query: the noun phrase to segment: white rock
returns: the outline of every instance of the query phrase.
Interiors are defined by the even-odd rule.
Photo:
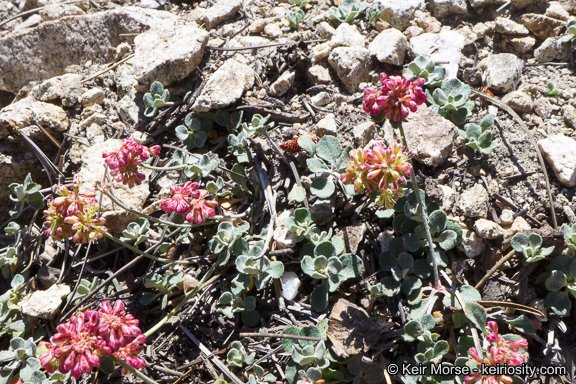
[[[35,101],[32,97],[27,97],[0,110],[0,139],[4,138],[10,135],[14,135],[16,129],[34,140],[46,141],[48,137],[34,124],[39,124],[50,133],[54,136],[58,136],[69,128],[69,123],[66,112],[60,107],[56,105],[39,101]]]
[[[283,33],[280,27],[277,23],[268,23],[264,28],[264,34],[269,37],[274,39],[275,38],[282,36]]]
[[[141,0],[139,4],[142,8],[157,9],[161,7],[161,5],[155,0]]]
[[[80,82],[83,78],[83,76],[75,74],[66,74],[64,75],[55,77],[47,80],[32,88],[31,94],[38,100],[43,101],[61,100],[63,106],[68,107],[72,106],[77,103],[80,96],[84,91],[84,90]]]
[[[390,24],[390,26],[398,29],[403,30],[410,25],[410,20],[412,20],[416,11],[419,10],[424,11],[426,5],[424,0],[378,0],[377,3],[382,11],[381,18]]]
[[[503,53],[499,54],[494,54],[482,60],[479,64],[479,68],[483,70],[483,73],[482,77],[484,85],[487,86],[492,90],[499,93],[507,93],[516,90],[521,77],[524,62],[513,54],[507,53]]]
[[[548,62],[556,60],[560,60],[562,61],[568,59],[571,51],[569,45],[560,43],[557,37],[550,37],[545,40],[539,47],[535,49],[534,54],[535,59],[539,62]]]
[[[373,121],[367,121],[355,126],[352,131],[354,138],[355,142],[359,147],[363,147],[367,145],[374,137],[374,135],[378,128]]]
[[[370,51],[365,48],[349,47],[340,47],[333,49],[328,58],[329,62],[348,91],[355,92],[361,82],[365,82],[369,80],[369,73],[371,68]]]
[[[426,33],[409,40],[412,48],[412,53],[414,57],[422,55],[427,57],[436,62],[448,62],[448,64],[442,64],[446,69],[446,78],[456,78],[458,70],[458,64],[460,60],[462,50],[465,45],[465,37],[454,31],[444,30],[438,34]]]
[[[294,213],[294,209],[284,211],[278,216],[275,224],[275,228],[273,238],[276,242],[277,249],[293,248],[296,244],[296,242],[291,231],[286,227],[284,226],[285,222],[288,217],[293,217]]]
[[[126,39],[119,34],[139,33],[153,26],[164,25],[167,30],[178,18],[169,12],[150,10],[137,7],[122,7],[111,11],[99,12],[90,15],[72,16],[42,24],[35,28],[19,34],[11,34],[0,39],[0,90],[16,93],[31,81],[40,81],[64,74],[69,66],[75,64],[83,64],[91,60],[93,64],[110,63],[110,51]],[[163,45],[155,42],[161,51]]]
[[[507,94],[502,98],[502,102],[509,106],[515,111],[519,113],[526,113],[531,111],[533,102],[531,97],[527,94],[521,91],[514,91]]]
[[[239,11],[242,5],[242,0],[219,0],[211,7],[207,9],[204,15],[204,20],[205,27],[209,30],[215,27],[232,16]]]
[[[408,42],[405,36],[398,30],[394,28],[382,31],[369,45],[368,48],[371,54],[377,58],[381,62],[398,66],[404,65],[405,56],[408,49]]]
[[[86,107],[87,106],[95,104],[100,105],[104,104],[105,95],[104,91],[100,88],[96,87],[85,92],[81,95],[79,100],[82,106]]]
[[[109,118],[105,115],[101,113],[94,113],[87,118],[83,120],[80,122],[79,126],[82,131],[86,129],[88,127],[93,124],[96,124],[101,126],[105,124],[108,119]]]
[[[315,64],[319,63],[321,61],[329,55],[331,50],[329,44],[327,43],[322,43],[312,47],[311,51],[312,55],[312,63]]]
[[[165,86],[184,78],[194,71],[202,59],[209,34],[192,24],[186,25],[177,25],[170,28],[154,28],[135,37],[135,56],[116,70],[117,82],[124,94],[129,94],[131,89],[134,85],[138,92],[148,92],[153,81],[158,81]],[[181,43],[186,40],[186,44]]]
[[[476,232],[465,229],[463,229],[462,238],[462,244],[457,247],[462,250],[463,250],[467,258],[472,258],[476,257],[480,255],[484,252],[486,246],[484,240],[476,234]]]
[[[553,18],[565,21],[568,21],[570,17],[570,13],[557,1],[552,1],[554,2],[550,2],[549,6],[546,11],[545,15]]]
[[[535,45],[536,44],[536,40],[535,38],[531,36],[526,36],[528,37],[515,38],[511,39],[510,42],[511,44],[517,52],[522,53],[526,53],[530,51]]]
[[[342,46],[349,47],[364,47],[366,43],[364,38],[355,25],[351,25],[347,23],[343,23],[336,29],[335,33],[330,42],[331,47],[334,48]]]
[[[486,218],[488,210],[489,195],[485,188],[480,184],[475,184],[473,187],[467,190],[460,195],[460,198],[457,204],[463,215],[469,218]]]
[[[38,13],[44,22],[48,21],[57,20],[63,17],[67,16],[71,16],[84,15],[85,13],[81,8],[75,5],[71,4],[55,4],[47,6]]]
[[[447,212],[451,212],[452,208],[454,204],[455,194],[454,190],[449,186],[440,184],[437,186],[442,190],[443,194],[442,206],[441,207],[443,211]]]
[[[331,97],[330,93],[326,92],[322,91],[324,92],[320,92],[312,97],[311,98],[312,103],[317,106],[324,106],[330,103],[331,99]]]
[[[310,85],[313,86],[321,84],[327,84],[331,82],[331,78],[328,69],[320,65],[314,65],[309,68],[306,74],[306,77]]]
[[[43,20],[41,16],[37,14],[34,14],[29,17],[23,22],[19,24],[14,28],[13,33],[18,33],[28,28],[32,28],[40,24]]]
[[[299,279],[297,274],[291,271],[285,271],[281,277],[282,293],[283,297],[287,300],[293,300],[296,296],[298,292],[298,288],[300,287],[301,283],[300,279]]]
[[[295,72],[290,70],[284,72],[270,87],[271,95],[278,97],[284,95],[290,88],[293,84],[295,79]]]
[[[424,104],[419,106],[417,111],[410,114],[403,126],[406,136],[407,143],[416,160],[428,166],[435,167],[439,166],[447,159],[451,152],[454,137],[457,131],[457,127]]]
[[[537,115],[539,116],[543,119],[548,119],[550,116],[552,112],[553,108],[548,98],[545,97],[541,97],[534,101],[533,106],[532,106]]]
[[[62,299],[68,295],[71,291],[69,286],[65,284],[56,284],[44,291],[36,291],[24,298],[20,303],[22,313],[31,316],[44,319],[53,319],[62,303]]]
[[[448,17],[454,15],[462,15],[468,13],[468,6],[466,0],[431,0],[431,4],[433,15],[438,18],[443,18]]]
[[[481,238],[488,239],[495,239],[504,235],[504,231],[502,227],[496,223],[492,221],[484,219],[478,219],[474,224],[474,228],[476,232]]]
[[[576,107],[570,104],[568,104],[562,107],[562,113],[564,121],[567,126],[571,128],[576,128]]]
[[[327,135],[337,136],[338,128],[336,122],[334,113],[328,113],[322,120],[318,121],[317,126],[315,131],[316,135],[321,137]]]
[[[529,34],[529,30],[524,26],[508,18],[500,17],[495,18],[495,28],[496,32],[509,35],[520,35],[524,36]]]
[[[503,226],[509,226],[513,224],[514,220],[514,213],[513,211],[508,209],[504,209],[501,214],[500,217],[501,222]]]
[[[212,109],[218,109],[226,107],[240,99],[245,91],[251,88],[254,83],[254,71],[248,66],[233,59],[228,59],[219,69],[212,74],[206,85],[192,107],[195,112],[206,112]]]
[[[574,187],[576,184],[576,140],[561,134],[557,134],[538,141],[539,148],[544,154],[559,181],[567,187]]]

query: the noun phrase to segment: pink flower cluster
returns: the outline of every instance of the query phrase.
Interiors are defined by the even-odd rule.
[[[172,197],[165,199],[161,201],[161,209],[167,213],[175,212],[184,216],[187,222],[200,224],[204,222],[207,218],[211,218],[215,216],[215,209],[218,205],[218,201],[205,199],[209,192],[203,189],[199,189],[199,183],[188,181],[182,186],[172,186],[171,190],[173,194]]]
[[[112,355],[124,361],[131,366],[137,369],[141,369],[146,365],[146,361],[137,355],[143,350],[142,344],[147,340],[138,326],[139,321],[126,312],[122,301],[117,300],[113,308],[109,302],[102,302],[98,311],[88,310],[71,317],[69,323],[57,325],[58,332],[51,338],[52,344],[46,343],[47,350],[39,356],[41,364],[49,373],[53,373],[57,369],[63,374],[71,372],[72,376],[77,379],[85,373],[90,373],[94,367],[99,367],[103,356],[108,356]]]
[[[114,180],[129,186],[131,188],[135,185],[139,185],[145,179],[145,175],[137,170],[137,166],[150,157],[155,157],[159,155],[161,149],[159,145],[148,148],[139,144],[132,138],[125,138],[119,151],[104,151],[102,155],[110,170],[110,174],[114,176]]]
[[[382,144],[381,139],[378,140],[372,149],[355,149],[350,152],[350,160],[346,165],[346,173],[340,175],[341,179],[344,184],[354,184],[356,193],[370,192],[377,190],[380,194],[375,202],[379,205],[385,205],[390,208],[398,198],[404,195],[404,186],[407,178],[411,176],[412,170],[408,155],[404,150],[405,148],[396,142],[385,148]]]
[[[86,243],[90,241],[96,241],[102,238],[107,230],[105,226],[106,219],[97,217],[98,211],[98,203],[93,192],[81,194],[79,192],[81,181],[76,177],[71,191],[65,186],[60,186],[55,190],[59,196],[49,202],[47,210],[44,210],[45,220],[44,225],[47,229],[43,233],[57,240],[73,237],[73,241],[77,243]]]
[[[525,353],[522,349],[527,348],[528,344],[527,340],[523,338],[516,341],[508,341],[498,334],[498,327],[496,322],[489,321],[487,327],[491,332],[485,338],[491,344],[484,353],[484,358],[482,359],[476,348],[470,348],[468,353],[478,365],[478,372],[464,377],[465,384],[511,384],[513,381],[512,377],[505,375],[492,376],[482,375],[481,364],[488,366],[493,366],[506,364],[513,366],[521,366],[525,361],[526,357]]]
[[[426,81],[422,78],[414,81],[398,76],[391,76],[390,78],[382,72],[381,76],[382,87],[378,92],[371,89],[365,89],[364,94],[364,103],[363,107],[365,112],[380,120],[384,117],[395,122],[398,122],[407,117],[410,112],[415,112],[418,106],[425,102],[427,96],[419,86]]]

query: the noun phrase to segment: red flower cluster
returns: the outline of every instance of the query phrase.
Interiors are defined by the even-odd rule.
[[[407,117],[409,113],[417,111],[417,106],[422,104],[426,100],[427,96],[419,86],[425,82],[425,79],[418,79],[414,81],[398,76],[389,77],[382,72],[381,76],[382,87],[378,92],[368,88],[364,92],[364,111],[378,119],[386,118],[393,121],[398,122]]]
[[[506,375],[492,376],[481,375],[481,364],[488,366],[493,366],[505,364],[513,366],[520,366],[525,362],[526,356],[522,349],[527,348],[528,344],[527,340],[523,338],[516,341],[508,341],[498,334],[498,327],[496,322],[490,321],[486,327],[492,332],[485,336],[487,341],[491,343],[484,355],[484,359],[481,358],[476,348],[469,348],[469,354],[478,365],[478,372],[464,377],[464,382],[467,384],[477,383],[475,384],[511,384],[513,381],[512,377]]]
[[[105,226],[106,219],[97,217],[98,209],[98,203],[93,192],[79,194],[80,180],[76,177],[70,192],[66,186],[59,186],[56,190],[58,197],[49,202],[47,210],[43,210],[46,218],[44,225],[47,229],[43,233],[57,240],[73,237],[73,241],[77,243],[86,243],[90,241],[96,241],[102,238],[107,229]]]
[[[199,183],[188,181],[182,186],[172,186],[171,190],[173,194],[172,197],[165,199],[161,201],[161,209],[167,213],[175,212],[184,216],[189,223],[203,223],[206,218],[211,218],[215,216],[215,209],[218,205],[218,201],[205,199],[209,192],[203,189],[199,189]]]
[[[119,151],[104,151],[102,155],[106,163],[110,169],[110,173],[116,182],[121,182],[131,188],[135,185],[139,185],[145,179],[145,175],[137,170],[137,165],[148,159],[150,156],[155,157],[159,155],[161,149],[159,145],[148,148],[139,144],[132,138],[125,138]]]
[[[137,356],[142,350],[142,345],[146,340],[138,326],[139,321],[134,319],[132,315],[126,313],[123,302],[117,300],[113,308],[108,302],[102,302],[99,311],[88,310],[71,317],[70,321],[57,327],[58,332],[51,338],[52,344],[45,343],[48,350],[39,356],[41,364],[49,373],[53,373],[57,369],[62,373],[67,373],[71,371],[72,376],[77,379],[84,373],[90,373],[93,367],[99,367],[103,356],[113,355],[135,368],[140,369],[146,365],[145,360]]]
[[[409,161],[408,154],[404,152],[404,147],[395,142],[386,148],[382,145],[381,139],[379,139],[372,149],[355,149],[350,152],[350,160],[346,165],[346,173],[340,175],[341,179],[344,184],[354,184],[356,193],[371,192],[375,190],[379,191],[380,193],[376,201],[377,205],[385,205],[390,208],[398,198],[404,196],[404,189],[403,187],[406,182],[406,178],[410,177],[412,173],[412,167]]]

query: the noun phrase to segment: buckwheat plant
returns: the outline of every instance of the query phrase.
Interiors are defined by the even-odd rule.
[[[44,234],[51,237],[55,240],[60,240],[72,237],[73,241],[77,243],[87,243],[90,241],[96,241],[102,238],[107,230],[105,226],[106,219],[98,217],[98,203],[93,192],[88,192],[81,195],[79,192],[81,181],[77,176],[70,191],[66,186],[59,186],[56,190],[58,197],[50,201],[48,205],[48,209],[44,211],[45,218],[44,227],[46,227]]]
[[[364,90],[364,111],[372,116],[375,121],[382,121],[387,118],[392,126],[399,129],[403,145],[402,150],[408,151],[405,134],[402,125],[403,120],[412,112],[417,111],[418,106],[426,102],[427,96],[419,85],[425,84],[425,79],[421,78],[414,80],[397,76],[388,77],[385,73],[380,74],[382,85],[381,89],[377,91],[369,89]],[[410,176],[417,199],[428,242],[434,273],[434,285],[439,288],[440,284],[438,276],[436,256],[425,210],[414,174],[412,162],[410,156],[403,159],[398,148],[391,149],[388,154],[378,147],[379,159],[385,160],[385,155],[389,156],[386,160],[386,165],[395,164],[395,173],[381,172],[387,177],[382,177],[382,186],[386,185],[392,188],[385,190],[381,199],[387,202],[387,206],[391,205],[392,201],[400,196],[399,187],[403,185],[406,177]],[[355,168],[354,163],[364,163],[361,152],[357,150],[353,154],[351,168]],[[362,177],[357,183],[362,185],[366,188],[370,188],[367,177],[364,181]],[[398,157],[402,159],[407,164],[397,163]],[[368,171],[367,176],[375,174]],[[353,156],[358,158],[356,161]]]
[[[484,337],[489,344],[488,348],[482,354],[474,347],[470,348],[468,354],[473,358],[467,363],[472,367],[477,369],[477,372],[463,377],[466,384],[478,383],[476,384],[510,384],[514,381],[512,377],[505,375],[492,376],[486,375],[482,375],[482,365],[487,366],[508,365],[515,366],[519,366],[526,362],[527,354],[525,350],[528,345],[527,340],[517,335],[499,335],[497,323],[493,321],[489,321],[487,327],[490,332]]]
[[[132,138],[125,138],[119,151],[104,151],[102,155],[106,163],[110,169],[110,173],[116,182],[121,182],[131,188],[135,185],[140,185],[145,178],[145,175],[137,170],[137,166],[151,157],[159,156],[161,148],[157,145],[150,148],[140,145]]]
[[[46,343],[47,350],[39,356],[41,364],[50,374],[57,370],[64,374],[70,372],[75,379],[79,379],[84,373],[90,373],[94,367],[100,367],[103,358],[111,355],[125,362],[130,366],[136,369],[142,369],[147,363],[137,355],[142,351],[142,345],[146,340],[138,326],[139,321],[125,311],[124,304],[118,300],[113,307],[107,302],[101,303],[99,311],[88,310],[71,317],[68,323],[58,325],[57,332],[51,339],[51,344]]]
[[[161,205],[161,209],[168,213],[175,212],[184,216],[187,222],[200,224],[204,222],[207,218],[211,218],[215,216],[215,209],[218,205],[218,201],[205,199],[209,192],[204,189],[200,189],[197,182],[188,181],[182,186],[172,186],[171,190],[173,194],[172,197],[162,200]]]

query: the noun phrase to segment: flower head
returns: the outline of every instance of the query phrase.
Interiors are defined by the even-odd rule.
[[[400,144],[395,142],[385,148],[380,139],[376,143],[372,149],[355,149],[350,152],[350,160],[346,165],[346,173],[341,175],[341,179],[344,184],[354,184],[356,193],[361,193],[365,191],[369,193],[375,190],[379,192],[376,202],[379,205],[385,205],[390,208],[396,199],[404,195],[404,186],[407,178],[411,176],[412,170],[408,155]]]
[[[146,365],[146,361],[137,355],[142,351],[143,347],[142,344],[146,341],[146,337],[142,334],[139,334],[134,340],[127,344],[117,349],[113,354],[116,357],[124,361],[131,366],[137,369],[143,369]],[[126,374],[126,370],[123,368],[121,373]]]
[[[145,175],[137,170],[137,166],[151,157],[159,156],[160,150],[160,146],[155,146],[150,148],[140,145],[132,138],[125,138],[119,151],[104,151],[102,155],[106,163],[110,169],[110,174],[114,176],[114,180],[129,186],[131,188],[135,185],[139,185],[145,179]]]
[[[209,192],[203,189],[199,189],[199,183],[188,181],[182,186],[172,186],[171,190],[173,194],[172,197],[162,200],[160,205],[162,210],[168,213],[175,212],[184,216],[189,223],[203,223],[207,218],[211,218],[215,216],[215,209],[218,205],[218,201],[205,199]]]
[[[135,319],[132,315],[126,313],[124,303],[117,299],[113,308],[108,301],[100,303],[100,309],[99,328],[98,332],[107,342],[112,349],[116,349],[120,347],[128,344],[128,340],[130,340],[141,335],[141,331],[138,326],[139,320]]]
[[[383,73],[381,75],[382,87],[378,92],[367,88],[364,92],[364,111],[378,119],[384,117],[395,122],[398,122],[407,117],[410,112],[415,112],[418,106],[426,100],[427,96],[419,85],[423,84],[426,80],[421,78],[413,81],[409,79],[398,76],[393,76],[389,77]]]

